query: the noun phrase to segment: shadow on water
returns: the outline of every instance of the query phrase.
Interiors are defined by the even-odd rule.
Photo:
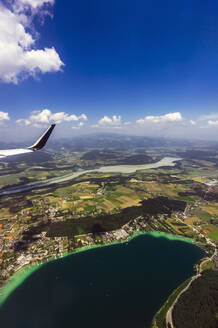
[[[204,251],[195,245],[181,241],[171,240],[164,238],[156,238],[150,235],[142,235],[126,243],[92,249],[69,256],[46,264],[24,281],[9,297],[0,309],[1,326],[9,328],[49,328],[72,327],[81,328],[86,327],[107,328],[111,327],[140,328],[149,327],[154,314],[158,310],[169,295],[178,285],[193,274],[193,265],[204,256]]]

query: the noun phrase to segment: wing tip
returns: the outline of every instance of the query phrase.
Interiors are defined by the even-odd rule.
[[[47,142],[47,141],[49,138],[53,130],[56,125],[57,124],[51,124],[50,126],[44,133],[32,146],[28,147],[28,149],[30,149],[34,151],[35,151],[39,150],[43,148]]]

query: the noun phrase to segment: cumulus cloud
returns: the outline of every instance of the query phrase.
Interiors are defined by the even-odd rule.
[[[74,130],[79,129],[84,126],[84,122],[82,122],[78,123],[76,126],[72,126],[72,129],[76,129]]]
[[[64,112],[60,112],[52,113],[51,110],[47,109],[43,109],[42,111],[33,111],[29,118],[25,119],[20,119],[16,121],[19,125],[23,123],[28,126],[28,125],[32,125],[36,127],[40,127],[44,124],[48,124],[53,122],[55,123],[68,122],[73,121],[86,120],[88,119],[85,113],[78,116],[74,114],[68,114]]]
[[[208,114],[202,115],[197,119],[201,121],[214,120],[218,119],[218,113],[214,113],[212,114]]]
[[[190,124],[192,125],[196,125],[196,122],[194,120],[190,120]]]
[[[30,29],[32,19],[32,15],[43,14],[37,8],[42,8],[40,7],[49,2],[51,6],[55,2],[47,0],[42,1],[36,0],[19,0],[14,2],[12,0],[12,5],[7,7],[0,3],[0,81],[7,83],[12,83],[16,84],[21,80],[30,76],[36,76],[38,72],[43,73],[60,71],[63,65],[64,65],[54,47],[41,49],[36,48],[36,34],[32,25]],[[31,8],[33,8],[33,12],[32,14]]]
[[[41,7],[43,4],[48,3],[53,5],[54,4],[54,0],[18,0],[17,2],[23,5],[29,5],[34,8]]]
[[[9,114],[6,112],[0,111],[0,123],[1,123],[6,120],[10,120]]]
[[[182,116],[180,112],[173,112],[175,113],[170,113],[160,116],[147,116],[143,118],[136,121],[137,124],[154,123],[162,123],[173,122],[177,122],[182,120]]]
[[[121,124],[121,116],[119,115],[120,116],[113,115],[112,118],[111,118],[107,116],[105,116],[98,121],[98,124],[102,126],[103,124],[103,126],[106,125],[114,125],[116,126]]]
[[[210,120],[208,120],[208,125],[213,126],[217,126],[218,124],[218,120],[214,121]]]
[[[92,125],[91,127],[94,128],[122,128],[122,119],[120,115],[114,115],[111,117],[105,116],[100,119],[97,124]]]

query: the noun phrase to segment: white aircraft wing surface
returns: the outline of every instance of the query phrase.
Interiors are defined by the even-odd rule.
[[[55,124],[52,124],[38,140],[31,146],[27,148],[21,149],[14,149],[0,150],[0,158],[6,157],[9,156],[22,154],[31,153],[38,150],[42,149],[45,145],[55,126]]]

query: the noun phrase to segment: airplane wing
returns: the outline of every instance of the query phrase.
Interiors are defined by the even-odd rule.
[[[55,126],[55,124],[52,124],[38,140],[31,146],[27,148],[21,149],[16,149],[0,150],[0,158],[1,158],[13,155],[17,155],[22,154],[31,153],[38,150],[42,149],[45,145]]]

